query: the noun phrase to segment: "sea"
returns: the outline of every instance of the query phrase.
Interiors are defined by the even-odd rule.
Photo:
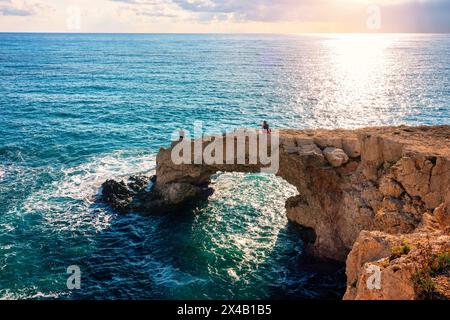
[[[157,150],[168,145],[180,127],[191,133],[195,122],[201,122],[205,134],[222,132],[244,127],[258,128],[265,119],[274,128],[356,128],[365,126],[450,124],[450,35],[440,34],[72,34],[0,33],[0,299],[339,299],[346,288],[342,270],[325,271],[303,266],[303,246],[296,226],[288,223],[284,206],[286,199],[298,191],[281,178],[268,174],[219,173],[213,177],[214,194],[191,210],[164,215],[117,214],[99,200],[100,185],[107,179],[124,179],[133,174],[154,174]],[[79,271],[79,289],[68,286],[74,265]]]

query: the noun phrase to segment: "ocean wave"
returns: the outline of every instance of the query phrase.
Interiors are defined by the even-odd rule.
[[[155,155],[129,155],[121,150],[112,154],[92,158],[89,162],[73,167],[61,169],[62,177],[30,195],[25,201],[22,208],[23,214],[40,212],[48,224],[58,226],[60,230],[78,230],[82,227],[88,225],[98,231],[107,228],[112,217],[109,211],[100,205],[95,205],[101,185],[106,179],[125,179],[132,174],[153,174],[155,167]]]
[[[194,276],[186,272],[181,271],[180,269],[176,268],[169,264],[164,264],[157,261],[152,261],[151,266],[148,270],[151,270],[150,277],[153,283],[155,283],[157,286],[170,288],[186,286],[195,283],[199,283],[206,282],[207,280]]]
[[[211,268],[211,272],[217,277],[226,281],[252,283],[257,278],[264,277],[259,272],[269,260],[281,259],[278,247],[285,234],[282,230],[287,223],[284,205],[287,198],[298,194],[296,188],[280,178],[265,174],[224,173],[214,177],[212,183],[216,191],[209,199],[207,207],[201,210],[206,214],[197,216],[197,222],[193,229],[196,234],[205,234],[207,240],[202,243],[203,250],[208,251],[219,261],[232,261],[233,267],[223,268]],[[302,245],[298,241],[299,250]]]
[[[35,293],[31,293],[29,292],[31,288],[27,288],[14,292],[8,289],[6,289],[0,290],[0,300],[21,300],[38,299],[42,299],[46,300],[51,299],[57,299],[67,295],[67,293],[63,292],[47,292],[47,293],[39,291]]]

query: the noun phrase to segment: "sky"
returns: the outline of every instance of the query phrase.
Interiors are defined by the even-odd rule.
[[[0,0],[0,32],[112,32],[135,33],[230,33],[237,32],[276,33],[349,32],[450,32],[450,0]]]

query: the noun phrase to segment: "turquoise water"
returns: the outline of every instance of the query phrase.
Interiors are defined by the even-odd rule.
[[[167,145],[173,130],[179,127],[191,129],[194,120],[202,120],[207,133],[249,126],[254,127],[267,118],[273,127],[313,128],[318,127],[352,127],[393,124],[450,124],[450,35],[310,35],[154,35],[0,34],[0,299],[27,298],[93,299],[109,298],[146,299],[281,298],[336,297],[337,279],[302,270],[299,258],[303,248],[295,229],[285,219],[284,200],[297,192],[284,181],[269,175],[222,174],[214,180],[215,194],[191,213],[177,216],[118,216],[96,200],[99,188],[104,179],[126,177],[131,174],[153,172],[158,148]],[[81,289],[71,291],[66,288],[66,267],[77,264],[82,271]]]

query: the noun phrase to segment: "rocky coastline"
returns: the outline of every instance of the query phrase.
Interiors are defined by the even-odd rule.
[[[275,173],[297,188],[299,194],[288,199],[285,204],[288,220],[301,226],[307,254],[314,257],[338,261],[346,263],[347,288],[343,299],[450,299],[450,126],[423,126],[415,127],[399,126],[364,128],[353,130],[304,130],[284,129],[279,131],[279,170]],[[194,205],[200,199],[206,199],[214,191],[209,187],[210,177],[218,172],[259,172],[263,166],[260,162],[249,164],[203,164],[187,163],[177,164],[172,161],[171,154],[178,142],[174,142],[170,148],[161,148],[157,156],[156,176],[150,177],[131,177],[127,182],[108,180],[102,185],[102,199],[120,213],[135,212],[142,214],[163,214]],[[209,136],[189,143],[199,142],[203,150],[220,136]],[[246,161],[251,156],[246,152]],[[224,157],[227,149],[224,145]]]

